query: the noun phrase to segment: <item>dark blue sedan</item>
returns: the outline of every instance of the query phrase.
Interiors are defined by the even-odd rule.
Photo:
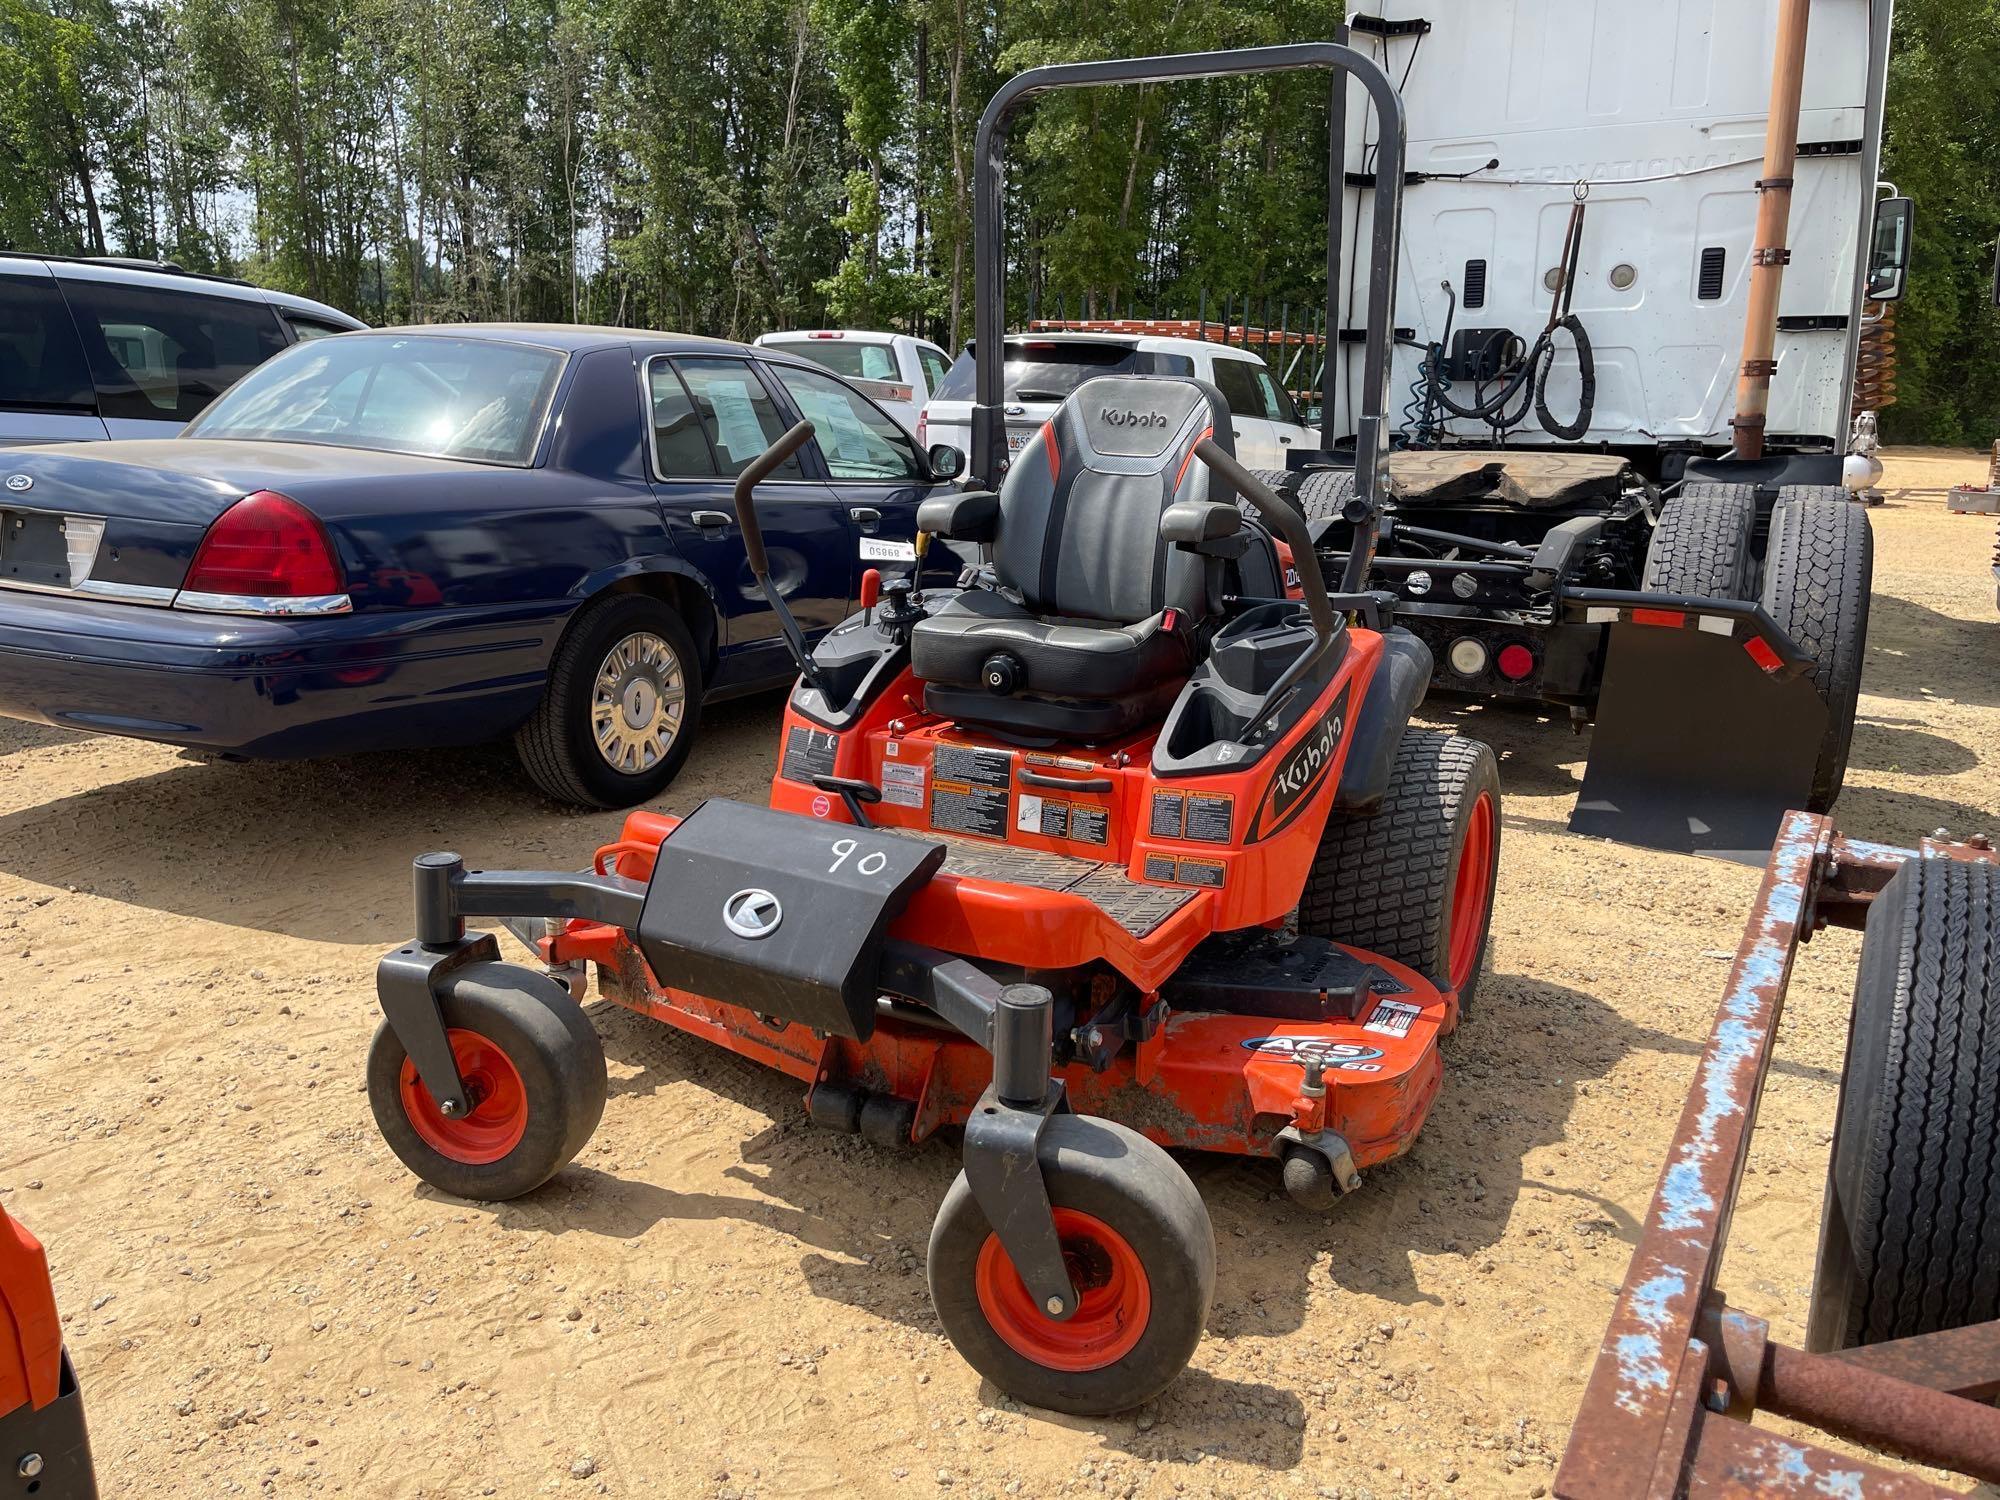
[[[463,325],[352,334],[300,344],[248,374],[178,438],[13,450],[0,460],[0,715],[256,757],[292,757],[514,738],[527,771],[552,796],[589,806],[628,806],[658,793],[688,756],[703,701],[781,684],[792,675],[776,622],[748,568],[730,494],[732,476],[802,416],[819,435],[757,492],[774,574],[800,624],[816,636],[849,613],[866,567],[911,560],[917,505],[950,475],[956,454],[923,455],[896,421],[829,372],[781,354],[720,341],[615,329]]]

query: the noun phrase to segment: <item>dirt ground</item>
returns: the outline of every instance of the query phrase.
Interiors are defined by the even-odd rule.
[[[377,953],[408,936],[408,857],[441,846],[496,865],[578,868],[619,820],[558,812],[528,790],[504,751],[388,756],[304,765],[198,764],[164,748],[0,721],[0,1201],[48,1243],[107,1496],[591,1494],[728,1497],[819,1495],[1376,1496],[1545,1494],[1756,883],[1751,869],[1582,840],[1564,832],[1588,742],[1523,712],[1442,713],[1501,750],[1507,806],[1495,937],[1479,1015],[1448,1044],[1446,1089],[1418,1146],[1323,1219],[1293,1209],[1268,1164],[1189,1158],[1219,1236],[1216,1305],[1191,1370],[1150,1407],[1117,1421],[1059,1419],[1003,1399],[954,1356],[929,1311],[920,1267],[931,1216],[958,1164],[943,1142],[895,1157],[807,1125],[795,1084],[597,1002],[613,1080],[603,1124],[576,1164],[529,1198],[497,1209],[442,1198],[412,1180],[377,1136],[360,1086]],[[1842,824],[1860,835],[1907,843],[1936,828],[2000,832],[2000,631],[1989,570],[1994,522],[1946,514],[1942,488],[1985,471],[1978,454],[1896,454],[1875,523],[1878,596]],[[1800,964],[1723,1280],[1733,1299],[1801,1335],[1857,938],[1816,939]],[[717,709],[668,808],[716,794],[763,797],[778,709],[766,699]]]

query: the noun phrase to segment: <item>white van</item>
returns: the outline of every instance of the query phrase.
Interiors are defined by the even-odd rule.
[[[755,345],[777,348],[822,366],[861,390],[922,442],[917,430],[921,412],[952,364],[949,356],[935,344],[908,335],[854,330],[803,330],[762,334],[754,340]]]
[[[1287,451],[1318,447],[1317,435],[1305,426],[1291,398],[1257,354],[1204,340],[1162,336],[1065,332],[1034,332],[1006,338],[1004,407],[1009,452],[1023,447],[1066,397],[1089,377],[1117,374],[1189,375],[1216,385],[1230,407],[1236,457],[1250,469],[1283,469]],[[969,343],[926,406],[918,436],[919,445],[947,444],[969,454],[974,378],[973,348]]]

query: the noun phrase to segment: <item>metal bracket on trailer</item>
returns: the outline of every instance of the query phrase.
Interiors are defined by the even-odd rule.
[[[1561,1500],[1641,1500],[1698,1493],[1934,1497],[1953,1495],[1908,1474],[1733,1419],[1759,1408],[1849,1439],[1990,1480],[2000,1480],[2000,1412],[1987,1403],[2000,1387],[2000,1323],[1989,1323],[1823,1355],[1807,1354],[1772,1340],[1764,1322],[1730,1307],[1715,1287],[1797,949],[1819,925],[1862,926],[1870,904],[1914,851],[1841,838],[1825,818],[1794,811],[1784,819],[1576,1419],[1553,1487]],[[1992,859],[1990,848],[1927,844],[1922,854]]]

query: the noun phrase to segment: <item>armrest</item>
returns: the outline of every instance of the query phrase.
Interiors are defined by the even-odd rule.
[[[968,491],[931,497],[920,504],[917,519],[917,529],[953,540],[984,543],[993,541],[996,534],[999,511],[997,494],[991,491]]]
[[[1161,514],[1160,535],[1168,543],[1199,554],[1226,557],[1240,555],[1243,549],[1242,514],[1234,504],[1216,501],[1181,501],[1171,505]]]

